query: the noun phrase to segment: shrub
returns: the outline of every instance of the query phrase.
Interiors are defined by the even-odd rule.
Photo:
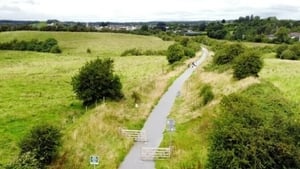
[[[53,45],[55,46],[52,46],[49,52],[52,53],[61,53],[61,50],[58,45]]]
[[[13,163],[5,167],[5,169],[39,169],[41,168],[41,164],[39,162],[35,157],[35,154],[31,152],[25,152],[27,153],[20,154],[20,155],[17,160]]]
[[[281,55],[281,57],[280,55],[281,59],[283,59],[296,60],[297,58],[297,56],[295,52],[289,49],[285,50],[284,50]]]
[[[258,76],[259,71],[261,70],[263,66],[263,62],[261,58],[254,52],[250,51],[242,55],[237,58],[235,63],[233,66],[233,70],[234,70],[233,74],[235,78],[240,79],[247,78],[245,77],[252,76]]]
[[[89,48],[88,47],[86,51],[89,55],[91,53],[91,49]]]
[[[117,100],[123,98],[122,87],[119,76],[113,74],[113,60],[107,59],[102,60],[98,58],[96,60],[88,62],[80,69],[78,74],[72,77],[72,83],[73,89],[76,94],[78,98],[82,100],[84,105],[90,105],[94,103],[99,100],[103,99],[103,97],[110,99]]]
[[[133,91],[131,95],[131,97],[134,101],[135,104],[138,103],[142,102],[141,101],[141,96],[140,95],[137,91]]]
[[[187,46],[187,47],[191,49],[195,52],[199,51],[201,48],[200,44],[194,41],[190,41]]]
[[[143,55],[142,50],[141,49],[133,48],[134,49],[129,49],[124,51],[121,55],[122,56],[138,56]]]
[[[131,49],[126,50],[120,55],[123,56],[138,56],[143,54],[141,49],[133,48]]]
[[[140,49],[132,48],[134,49],[128,49],[121,53],[121,56],[136,56],[145,55],[149,56],[154,55],[166,55],[166,51],[164,50],[156,50],[158,51],[153,50],[149,50],[143,51]]]
[[[183,37],[179,40],[181,45],[185,47],[187,47],[190,42],[190,38],[186,37]]]
[[[292,169],[300,167],[300,163],[299,137],[300,127],[299,123],[293,119],[291,114],[287,114],[284,110],[290,109],[290,104],[277,104],[278,100],[284,100],[276,88],[267,86],[266,84],[259,84],[251,87],[242,93],[232,94],[223,98],[220,103],[220,114],[214,122],[214,127],[210,136],[211,144],[208,155],[207,169],[222,168],[226,169],[237,168],[245,169],[252,168],[272,168],[277,169],[288,168]]]
[[[277,46],[276,53],[276,57],[278,58],[282,58],[282,54],[287,48],[288,50],[288,45],[284,44],[282,46],[281,44],[278,48]]]
[[[245,52],[245,47],[239,43],[234,43],[236,44],[229,44],[225,45],[222,49],[217,51],[216,55],[215,55],[213,60],[215,64],[221,65],[224,64],[232,63],[233,60],[238,56]]]
[[[61,144],[61,136],[62,136],[59,130],[55,127],[50,125],[44,124],[45,125],[40,125],[33,128],[28,135],[23,138],[20,143],[21,155],[21,156],[27,153],[32,153],[35,159],[39,162],[41,166],[49,165],[56,156],[58,151],[58,148]]]
[[[23,51],[26,50],[31,51],[46,52],[57,53],[61,53],[61,49],[58,47],[58,43],[56,39],[52,38],[49,38],[44,41],[39,41],[35,39],[33,39],[30,41],[19,41],[16,39],[13,40],[9,42],[4,43],[0,43],[0,49],[5,50],[19,50]]]
[[[56,39],[52,38],[49,38],[45,40],[42,44],[42,52],[50,52],[52,48],[53,47],[58,45],[56,44],[58,44]]]
[[[290,45],[290,50],[294,52],[295,52],[296,55],[296,59],[300,59],[300,43],[297,43],[293,44],[291,47]]]
[[[143,55],[151,56],[152,55],[166,55],[166,50],[156,50],[158,51],[152,50],[147,50],[143,52]]]
[[[200,92],[200,96],[204,97],[203,98],[202,102],[203,104],[204,105],[205,105],[211,101],[213,100],[214,96],[213,92],[212,91],[212,87],[209,85],[205,84],[202,88]]]
[[[173,63],[181,60],[184,56],[184,48],[179,44],[175,43],[175,44],[169,46],[168,50],[167,51],[167,59],[170,64],[174,64]]]
[[[195,53],[193,49],[186,47],[184,49],[184,55],[190,58],[194,57],[195,55]]]

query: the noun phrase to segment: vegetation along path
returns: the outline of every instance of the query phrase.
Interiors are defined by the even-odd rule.
[[[158,103],[149,116],[145,124],[144,125],[143,130],[146,131],[147,137],[147,142],[136,142],[131,149],[118,169],[154,169],[155,165],[154,161],[145,161],[141,159],[141,148],[144,147],[158,148],[162,140],[163,136],[163,132],[166,126],[167,117],[171,109],[176,97],[185,81],[190,77],[196,67],[191,65],[179,78],[177,78],[174,82],[169,88],[167,92],[162,96]],[[202,48],[202,54],[200,59],[194,64],[199,65],[205,60],[208,55],[208,49]]]

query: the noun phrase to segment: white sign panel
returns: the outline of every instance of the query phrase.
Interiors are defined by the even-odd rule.
[[[93,165],[98,165],[100,160],[99,156],[93,155],[91,156],[90,157],[90,164]]]

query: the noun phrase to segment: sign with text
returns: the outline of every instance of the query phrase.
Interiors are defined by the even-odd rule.
[[[171,132],[175,131],[175,120],[171,119],[168,119],[167,122],[167,129],[170,133]]]
[[[91,156],[90,157],[90,164],[93,165],[98,165],[100,160],[99,156],[93,155]]]

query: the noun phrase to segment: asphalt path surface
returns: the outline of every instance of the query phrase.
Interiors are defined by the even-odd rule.
[[[197,67],[199,65],[204,62],[204,61],[208,55],[208,52],[206,48],[202,48],[202,53],[200,59],[194,62],[195,66],[190,66],[183,74],[178,77],[168,89],[168,90],[161,98],[158,103],[152,111],[144,125],[142,130],[146,131],[148,142],[136,142],[131,149],[118,169],[155,169],[155,161],[147,161],[141,159],[141,147],[147,147],[158,148],[162,140],[164,131],[166,126],[167,117],[169,114],[176,98],[185,81],[191,76],[193,72]]]

